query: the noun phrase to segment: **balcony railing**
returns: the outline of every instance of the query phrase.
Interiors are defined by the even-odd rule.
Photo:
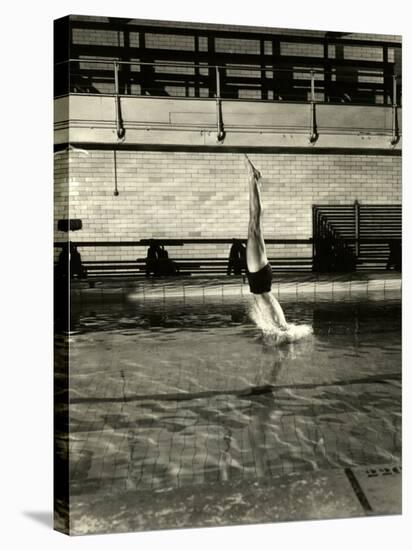
[[[92,94],[187,98],[217,98],[235,100],[286,101],[291,102],[341,103],[401,106],[401,76],[378,69],[360,69],[356,67],[345,66],[332,68],[292,66],[256,65],[227,64],[223,65],[210,65],[206,63],[196,63],[160,61],[156,62],[143,62],[138,60],[126,61],[107,59],[81,58],[55,64],[55,97],[69,94]]]

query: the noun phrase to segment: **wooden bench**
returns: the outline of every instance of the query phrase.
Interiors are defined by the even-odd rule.
[[[315,265],[316,267],[319,250],[318,244],[322,245],[323,239],[339,239],[355,258],[357,271],[386,271],[390,254],[390,243],[398,243],[400,256],[402,233],[402,206],[398,204],[362,204],[356,203],[345,205],[313,205],[313,234],[315,254]],[[328,255],[323,254],[327,264]]]
[[[133,261],[122,260],[88,261],[83,262],[83,266],[86,268],[88,278],[109,278],[132,277],[144,277],[146,273],[146,264],[144,259],[140,259]],[[201,258],[187,259],[180,258],[172,259],[176,265],[178,270],[177,275],[185,276],[194,275],[218,276],[227,274],[228,262],[228,258],[203,257]],[[312,257],[303,257],[299,258],[295,257],[271,257],[269,260],[274,272],[310,272],[312,269]]]
[[[95,241],[71,242],[74,246],[78,247],[83,257],[87,247],[99,248],[136,247],[146,247],[155,242],[167,247],[190,245],[194,244],[199,245],[222,244],[227,245],[227,251],[224,257],[175,257],[170,252],[170,257],[177,269],[176,275],[188,276],[190,275],[211,276],[226,275],[228,270],[229,250],[233,242],[233,238],[201,239],[144,239],[137,241]],[[136,260],[86,260],[81,263],[87,271],[87,277],[91,279],[112,278],[127,278],[144,277],[146,273],[146,261],[144,257]],[[283,256],[281,257],[268,257],[274,272],[285,273],[294,272],[312,272],[312,257]],[[311,245],[311,239],[267,239],[267,244],[292,245]],[[62,243],[55,243],[55,247],[62,247]],[[245,240],[239,239],[245,244]]]
[[[88,278],[106,278],[129,277],[141,277],[146,275],[146,263],[144,259],[139,260],[122,260],[88,261],[82,262],[87,271]],[[187,262],[179,262],[178,267],[179,270],[178,275],[190,275],[191,273],[188,268],[200,269],[200,264]]]

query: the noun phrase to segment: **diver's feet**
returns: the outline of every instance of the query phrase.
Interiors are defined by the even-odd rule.
[[[261,174],[255,167],[252,163],[246,153],[245,156],[245,164],[248,171],[249,175],[252,179],[253,176],[258,182],[262,178]]]

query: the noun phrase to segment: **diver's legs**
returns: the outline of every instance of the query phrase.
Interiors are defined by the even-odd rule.
[[[259,184],[260,174],[253,166],[246,156],[247,165],[249,173],[249,214],[248,237],[246,251],[246,255],[247,267],[250,272],[256,272],[263,268],[268,263],[265,245],[263,237],[261,224],[262,212],[262,208]]]
[[[249,272],[256,272],[263,268],[268,262],[264,240],[261,226],[262,210],[259,181],[262,177],[246,156],[247,166],[249,173],[249,217],[248,238],[246,250],[246,255],[247,265]],[[272,292],[259,295],[255,295],[255,302],[258,308],[264,313],[270,310],[271,318],[283,329],[287,329],[288,327],[282,308]]]

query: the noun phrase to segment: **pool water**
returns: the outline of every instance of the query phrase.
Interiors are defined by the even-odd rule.
[[[73,305],[71,312],[70,353],[70,486],[72,495],[201,484],[309,471],[401,462],[401,308],[400,300],[282,303],[288,322],[313,324],[314,334],[301,341],[277,347],[264,338],[248,316],[249,301],[223,299],[214,302],[186,301],[115,301]]]

